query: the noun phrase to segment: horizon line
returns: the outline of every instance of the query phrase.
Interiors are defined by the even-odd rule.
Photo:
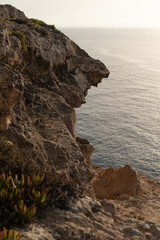
[[[87,28],[106,29],[160,29],[160,25],[159,27],[148,27],[142,26],[144,27],[140,26],[142,27],[133,26],[135,27],[129,27],[119,26],[121,27],[103,26],[102,27],[100,26],[101,27],[95,26],[58,26],[58,28],[84,28],[88,29]]]

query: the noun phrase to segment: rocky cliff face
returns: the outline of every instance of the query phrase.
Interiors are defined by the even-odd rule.
[[[89,88],[98,84],[102,78],[108,77],[109,72],[101,62],[93,59],[66,36],[57,30],[54,26],[48,25],[41,21],[27,18],[24,13],[9,5],[0,5],[0,170],[11,170],[15,173],[24,171],[28,173],[36,171],[45,172],[50,176],[52,181],[57,177],[73,184],[76,188],[85,190],[69,197],[67,209],[58,208],[53,204],[46,209],[34,222],[19,231],[33,240],[42,240],[46,239],[53,240],[76,240],[89,239],[93,240],[148,239],[160,239],[160,183],[135,172],[128,165],[121,169],[113,169],[103,170],[91,165],[90,157],[94,149],[87,140],[76,137],[75,131],[76,117],[74,108],[79,107],[85,102],[85,97]]]
[[[80,185],[85,184],[90,180],[93,175],[93,170],[87,163],[85,157],[88,158],[93,151],[88,142],[88,153],[83,154],[81,141],[76,141],[75,131],[76,117],[74,108],[79,107],[85,102],[85,97],[89,88],[98,84],[102,78],[108,77],[109,72],[101,62],[90,57],[85,51],[81,49],[72,41],[66,36],[55,28],[35,19],[27,19],[25,15],[20,11],[9,5],[0,5],[0,106],[0,128],[1,136],[3,136],[17,146],[26,161],[33,162],[35,169],[36,166],[64,176],[68,179],[71,179]]]

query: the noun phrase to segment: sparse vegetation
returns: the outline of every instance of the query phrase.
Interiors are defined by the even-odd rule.
[[[2,231],[5,226],[8,230],[12,226],[18,226],[31,221],[39,214],[41,214],[41,210],[47,203],[47,206],[55,204],[54,205],[61,209],[68,209],[68,205],[70,197],[76,193],[77,185],[69,180],[66,176],[61,176],[55,172],[45,169],[45,176],[42,176],[42,171],[44,174],[44,167],[43,170],[36,167],[36,162],[29,161],[29,159],[25,159],[18,147],[18,146],[11,141],[3,137],[0,137],[0,230]],[[38,171],[41,174],[37,174]],[[8,238],[7,240],[13,240]],[[17,238],[17,240],[22,240],[18,238]]]
[[[26,222],[30,222],[34,217],[37,211],[37,210],[41,208],[41,206],[45,205],[47,200],[47,194],[48,193],[44,192],[44,188],[43,183],[44,177],[39,175],[40,174],[25,177],[22,173],[21,178],[20,180],[16,174],[14,177],[11,174],[7,175],[4,173],[0,175],[0,227],[8,226],[11,224],[23,224]]]
[[[0,17],[0,26],[5,26],[6,18],[2,17]]]
[[[31,18],[32,19],[28,19],[28,24],[34,25],[38,27],[44,27],[48,25],[44,22],[40,20]]]
[[[11,35],[18,37],[21,42],[23,48],[25,52],[27,51],[26,42],[26,36],[24,35],[25,34],[19,31],[11,30],[9,32],[9,36],[13,36]]]
[[[7,18],[1,17],[0,18],[0,22],[4,22],[6,19]]]
[[[5,227],[1,233],[0,231],[0,240],[28,240],[28,238],[23,239],[25,238],[19,233],[15,230],[11,229],[8,231],[7,231]]]
[[[19,24],[26,24],[27,23],[27,19],[15,18],[7,18],[8,21],[13,22],[17,22]]]
[[[40,33],[44,36],[48,34],[47,33],[46,29],[53,31],[51,30],[53,30],[57,33],[61,33],[61,31],[57,29],[56,29],[55,25],[51,25],[47,24],[43,21],[37,19],[31,18],[32,19],[25,18],[27,19],[15,18],[8,18],[0,17],[0,25],[4,25],[7,29],[8,27],[6,23],[11,22],[15,22],[19,24],[23,24],[34,28],[34,29]],[[23,48],[26,53],[27,49],[25,42],[26,37],[25,37],[24,33],[22,33],[19,31],[9,30],[10,34],[13,35],[17,36],[21,41]]]
[[[15,22],[19,24],[25,24],[31,26],[33,26],[41,28],[47,27],[54,30],[56,29],[54,25],[49,25],[47,24],[43,21],[36,19],[33,18],[29,19],[12,18],[11,18],[10,18],[5,19],[11,22]]]

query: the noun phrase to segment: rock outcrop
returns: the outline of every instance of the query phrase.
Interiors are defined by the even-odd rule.
[[[0,5],[0,98],[0,127],[1,135],[18,147],[26,160],[32,162],[35,167],[65,176],[67,179],[71,179],[79,185],[85,185],[89,182],[93,175],[93,170],[87,163],[92,152],[93,148],[88,144],[90,151],[88,154],[84,154],[82,149],[76,139],[75,132],[76,117],[74,107],[80,107],[85,101],[85,97],[89,88],[98,84],[103,77],[108,77],[109,72],[101,62],[92,58],[65,35],[52,26],[47,25],[41,21],[33,19],[27,19],[22,12],[9,5]]]
[[[7,5],[1,5],[0,8],[0,17],[9,18],[19,18],[23,19],[26,18],[25,14],[21,11],[10,5],[6,4]]]
[[[126,167],[115,169],[111,167],[109,169],[103,170],[99,173],[93,178],[92,183],[94,189],[95,195],[98,199],[116,199],[120,196],[125,194],[129,196],[137,196],[140,194],[141,190],[140,185],[137,174],[129,165],[124,166]]]
[[[90,144],[88,140],[78,137],[76,137],[76,140],[84,157],[85,157],[86,161],[90,166],[91,164],[91,160],[90,158],[94,150],[94,147]]]

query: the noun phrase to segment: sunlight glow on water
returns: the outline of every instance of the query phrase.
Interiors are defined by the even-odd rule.
[[[77,123],[76,130],[78,135],[89,140],[93,144],[96,149],[92,157],[92,161],[97,165],[106,168],[110,166],[119,167],[129,164],[135,169],[155,178],[160,180],[160,30],[138,29],[131,30],[123,29],[63,29],[63,32],[76,42],[90,54],[93,58],[100,59],[107,66],[111,73],[109,79],[104,79],[98,88],[91,88],[86,99],[87,103],[80,108],[76,110],[77,114]]]

